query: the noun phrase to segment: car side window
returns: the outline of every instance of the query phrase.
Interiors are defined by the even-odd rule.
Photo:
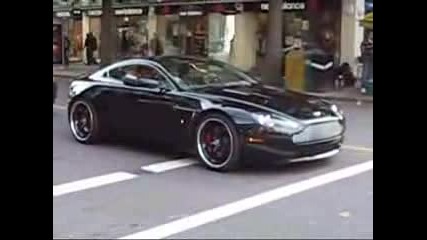
[[[140,82],[142,86],[150,88],[152,86],[160,86],[170,88],[170,86],[168,82],[162,74],[157,70],[149,66],[145,65],[137,64],[133,64],[135,65],[130,65],[122,67],[117,68],[110,70],[109,75],[113,79],[124,82],[125,78],[131,78],[136,80]],[[147,82],[147,85],[144,85],[144,82]]]

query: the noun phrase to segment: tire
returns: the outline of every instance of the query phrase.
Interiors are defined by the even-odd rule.
[[[100,124],[97,112],[93,104],[86,100],[82,99],[78,99],[72,103],[69,109],[69,117],[68,115],[70,129],[74,139],[81,143],[86,144],[94,144],[99,141],[101,137]],[[76,130],[77,128],[73,121],[74,121],[74,113],[78,107],[83,107],[87,109],[89,113],[89,121],[91,122],[91,126],[88,135],[83,137],[78,134]]]
[[[225,172],[234,170],[238,169],[241,165],[241,141],[238,133],[234,123],[225,116],[220,114],[209,114],[203,117],[199,122],[196,128],[195,140],[196,144],[196,150],[198,157],[204,164],[208,169],[216,171]],[[223,126],[230,138],[229,151],[225,161],[221,163],[215,163],[211,161],[209,156],[204,149],[202,141],[202,135],[204,130],[210,123],[214,123]]]

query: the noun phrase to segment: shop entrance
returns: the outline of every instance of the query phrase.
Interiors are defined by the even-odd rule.
[[[69,57],[70,61],[74,62],[78,62],[82,61],[83,55],[84,44],[84,40],[82,34],[82,20],[70,19],[68,23],[68,37],[70,40],[70,44]]]
[[[204,15],[200,16],[180,16],[179,20],[179,24],[181,36],[180,47],[182,55],[183,54],[202,57],[208,57],[208,18]]]

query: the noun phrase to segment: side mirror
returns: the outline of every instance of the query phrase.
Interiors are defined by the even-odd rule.
[[[150,88],[159,88],[161,85],[159,81],[151,79],[143,78],[141,78],[140,80],[139,78],[140,86]]]
[[[150,79],[142,78],[139,79],[134,76],[130,75],[126,75],[123,79],[124,84],[130,86],[136,87],[140,87],[154,89],[158,88],[162,85],[158,81]]]
[[[132,75],[126,74],[126,75],[122,77],[123,82],[125,85],[138,87],[140,84],[138,78],[136,78],[136,77]]]

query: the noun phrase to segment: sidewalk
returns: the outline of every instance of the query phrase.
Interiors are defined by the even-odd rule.
[[[82,63],[71,63],[71,64],[67,66],[59,65],[54,65],[53,68],[53,75],[54,77],[65,78],[75,78],[83,74],[89,73],[94,71],[98,69],[100,65],[91,65],[89,66]]]
[[[373,96],[371,96],[365,95],[360,92],[360,89],[352,88],[348,88],[340,90],[327,92],[323,93],[303,92],[302,93],[306,94],[311,96],[318,97],[330,100],[345,101],[359,101],[373,103]]]
[[[357,101],[368,102],[373,103],[373,96],[363,95],[358,89],[352,88],[344,89],[337,91],[332,91],[324,93],[320,93],[302,92],[305,94],[312,96],[331,100],[344,101]],[[53,66],[53,76],[55,77],[68,79],[71,78],[75,78],[81,75],[92,72],[99,68],[98,64],[89,66],[80,63],[69,64],[68,68],[61,65],[57,66]]]

